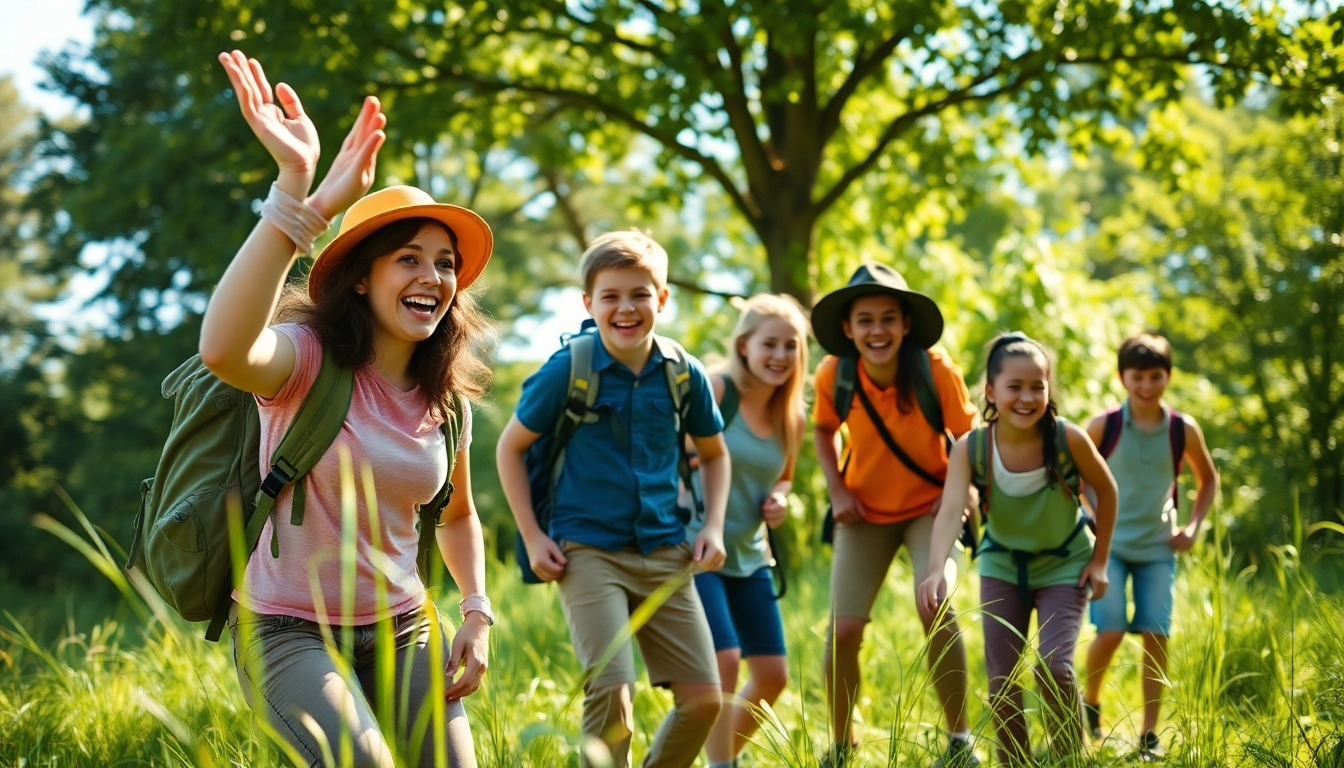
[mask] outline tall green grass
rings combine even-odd
[[[202,627],[181,624],[121,570],[119,556],[90,525],[78,534],[45,517],[38,524],[80,549],[123,595],[122,619],[70,624],[56,641],[38,640],[8,611],[0,628],[0,766],[162,765],[166,766],[287,765],[240,697],[228,643],[206,644]],[[1218,529],[1195,555],[1181,559],[1171,661],[1171,686],[1162,726],[1172,766],[1302,766],[1344,768],[1344,607],[1338,599],[1319,594],[1292,545],[1281,548],[1275,561],[1255,570],[1233,572],[1231,547]],[[511,565],[491,563],[488,583],[500,620],[492,634],[491,666],[485,687],[467,700],[479,761],[486,768],[577,765],[582,675],[574,659],[555,587],[522,585]],[[864,766],[928,766],[944,744],[940,714],[924,665],[925,646],[914,609],[909,566],[902,560],[892,570],[868,631],[862,659],[866,676],[854,722]],[[782,606],[790,659],[790,687],[771,710],[759,712],[765,724],[742,762],[759,766],[813,766],[829,742],[821,663],[827,612],[828,557],[819,550],[796,573]],[[1104,701],[1109,734],[1084,763],[1124,765],[1141,719],[1140,648],[1127,641],[1108,680]],[[976,580],[964,576],[954,595],[971,659],[971,717],[982,757],[992,754]],[[636,690],[635,757],[642,756],[672,697],[642,682]],[[1033,743],[1039,753],[1044,745],[1038,701],[1031,694]],[[452,606],[459,597],[448,590],[437,596],[441,606]],[[1078,648],[1079,673],[1090,632],[1087,628]]]

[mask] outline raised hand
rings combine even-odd
[[[282,172],[307,174],[310,179],[315,170],[320,153],[318,134],[312,122],[304,112],[296,91],[282,82],[274,89],[274,95],[260,63],[236,50],[218,55],[237,96],[241,112],[249,126],[276,162]]]
[[[377,154],[385,140],[384,128],[387,120],[376,97],[367,96],[357,118],[326,175],[308,202],[316,210],[329,219],[343,211],[369,191],[375,176]]]

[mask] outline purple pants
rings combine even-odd
[[[1038,613],[1038,664],[1035,669],[1040,694],[1046,705],[1046,730],[1051,736],[1052,751],[1058,754],[1075,753],[1083,742],[1081,699],[1074,667],[1074,652],[1088,600],[1086,589],[1071,585],[1047,586],[1030,591],[1031,605],[1023,605],[1016,583],[985,577],[981,579],[982,620],[991,705],[998,742],[998,761],[1005,766],[1031,764],[1031,750],[1023,704],[1023,687],[1014,681],[1014,673],[1025,650],[1033,607]]]

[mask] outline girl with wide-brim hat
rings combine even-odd
[[[236,51],[220,56],[247,122],[280,167],[261,218],[227,269],[204,314],[199,351],[206,366],[222,380],[255,395],[259,407],[262,456],[269,457],[312,387],[326,354],[353,373],[353,391],[341,433],[310,472],[278,495],[257,549],[250,554],[229,623],[238,675],[246,699],[293,758],[316,763],[328,748],[337,762],[363,765],[422,764],[475,765],[472,737],[460,699],[476,691],[485,672],[492,611],[485,593],[483,541],[471,494],[467,452],[471,412],[464,399],[480,397],[491,372],[472,352],[491,330],[465,289],[480,275],[491,255],[491,232],[480,216],[462,207],[440,204],[419,189],[395,186],[369,195],[386,120],[376,98],[368,97],[323,182],[308,196],[319,154],[317,133],[293,89],[282,83],[272,92],[260,63]],[[451,481],[456,488],[435,529],[439,552],[463,594],[461,626],[446,632],[417,570],[417,511]],[[284,288],[291,265],[342,211],[340,232],[318,256],[303,286]],[[364,486],[351,503],[342,501],[342,465],[345,460]],[[378,658],[392,660],[393,674],[378,674]],[[461,436],[453,447],[446,444],[449,430]]]
[[[961,372],[945,354],[931,349],[941,335],[944,323],[940,310],[928,296],[910,289],[903,277],[887,265],[868,261],[859,268],[844,287],[819,299],[812,312],[813,333],[828,353],[815,374],[814,432],[818,461],[826,478],[834,521],[830,624],[824,662],[834,744],[822,764],[836,766],[850,763],[854,749],[851,721],[861,679],[858,658],[865,628],[894,556],[905,545],[911,559],[917,585],[928,570],[945,565],[927,562],[932,526],[948,465],[947,440],[929,422],[918,403],[920,386],[933,389],[946,431],[956,438],[972,429],[975,415]],[[951,612],[939,617],[920,610],[920,618],[930,637],[929,662],[950,735],[948,750],[936,765],[971,766],[979,764],[968,743],[966,654]],[[852,410],[837,408],[837,378],[853,388]],[[840,460],[839,437],[842,422],[849,428],[844,461]],[[889,447],[883,428],[901,454]]]

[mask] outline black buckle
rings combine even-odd
[[[262,481],[260,490],[272,499],[276,499],[281,491],[293,480],[292,467],[288,473],[278,463],[272,467],[266,478]]]

